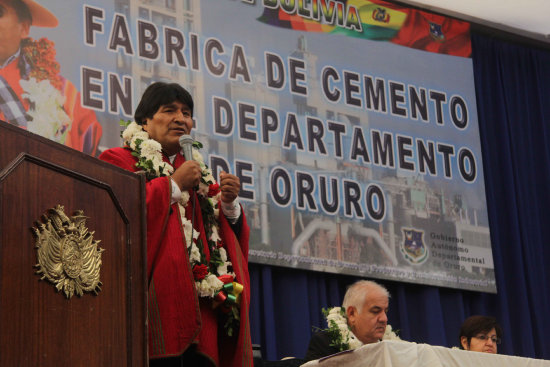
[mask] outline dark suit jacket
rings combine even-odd
[[[307,352],[305,358],[306,361],[314,360],[340,352],[336,347],[330,345],[331,341],[330,334],[326,331],[321,331],[314,334],[310,340]]]

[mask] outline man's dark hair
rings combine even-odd
[[[153,117],[160,107],[177,101],[188,106],[191,111],[191,115],[193,115],[193,108],[194,106],[191,94],[177,83],[173,83],[155,82],[147,87],[143,94],[134,114],[135,122],[140,125],[144,124],[147,119]]]
[[[15,11],[19,21],[21,22],[28,21],[30,25],[31,23],[32,25],[32,16],[28,7],[26,4],[19,0],[13,0],[8,2],[8,4],[12,6]]]
[[[467,344],[470,345],[471,338],[476,336],[481,333],[488,333],[494,328],[498,339],[500,339],[502,335],[502,330],[500,326],[497,322],[495,318],[490,316],[475,315],[467,318],[463,323],[460,329],[459,338],[459,343],[460,349],[463,349],[461,339],[463,336],[467,338]]]

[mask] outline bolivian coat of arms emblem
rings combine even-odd
[[[75,294],[82,296],[84,292],[92,292],[96,294],[101,290],[100,271],[102,263],[101,255],[104,250],[98,247],[99,241],[93,238],[94,232],[89,232],[85,225],[87,217],[83,215],[83,211],[79,210],[73,216],[69,217],[65,214],[63,206],[59,205],[49,210],[43,217],[43,223],[38,222],[32,230],[36,237],[37,258],[38,262],[35,266],[42,279],[46,279],[53,283],[58,292],[62,291],[69,300]]]

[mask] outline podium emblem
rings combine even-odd
[[[49,209],[43,217],[43,223],[39,222],[32,229],[36,237],[36,244],[38,264],[35,265],[37,274],[41,275],[41,280],[46,279],[54,285],[58,292],[62,291],[69,300],[75,294],[81,297],[84,292],[92,292],[97,295],[101,290],[100,271],[102,263],[101,256],[104,249],[97,247],[100,241],[92,239],[94,232],[89,232],[85,225],[87,219],[82,210],[77,211],[73,216],[69,217],[65,214],[63,206],[58,205],[54,208]]]

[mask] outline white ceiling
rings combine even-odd
[[[500,30],[516,34],[550,44],[550,0],[399,0],[399,2],[416,6],[420,8],[451,16]]]

